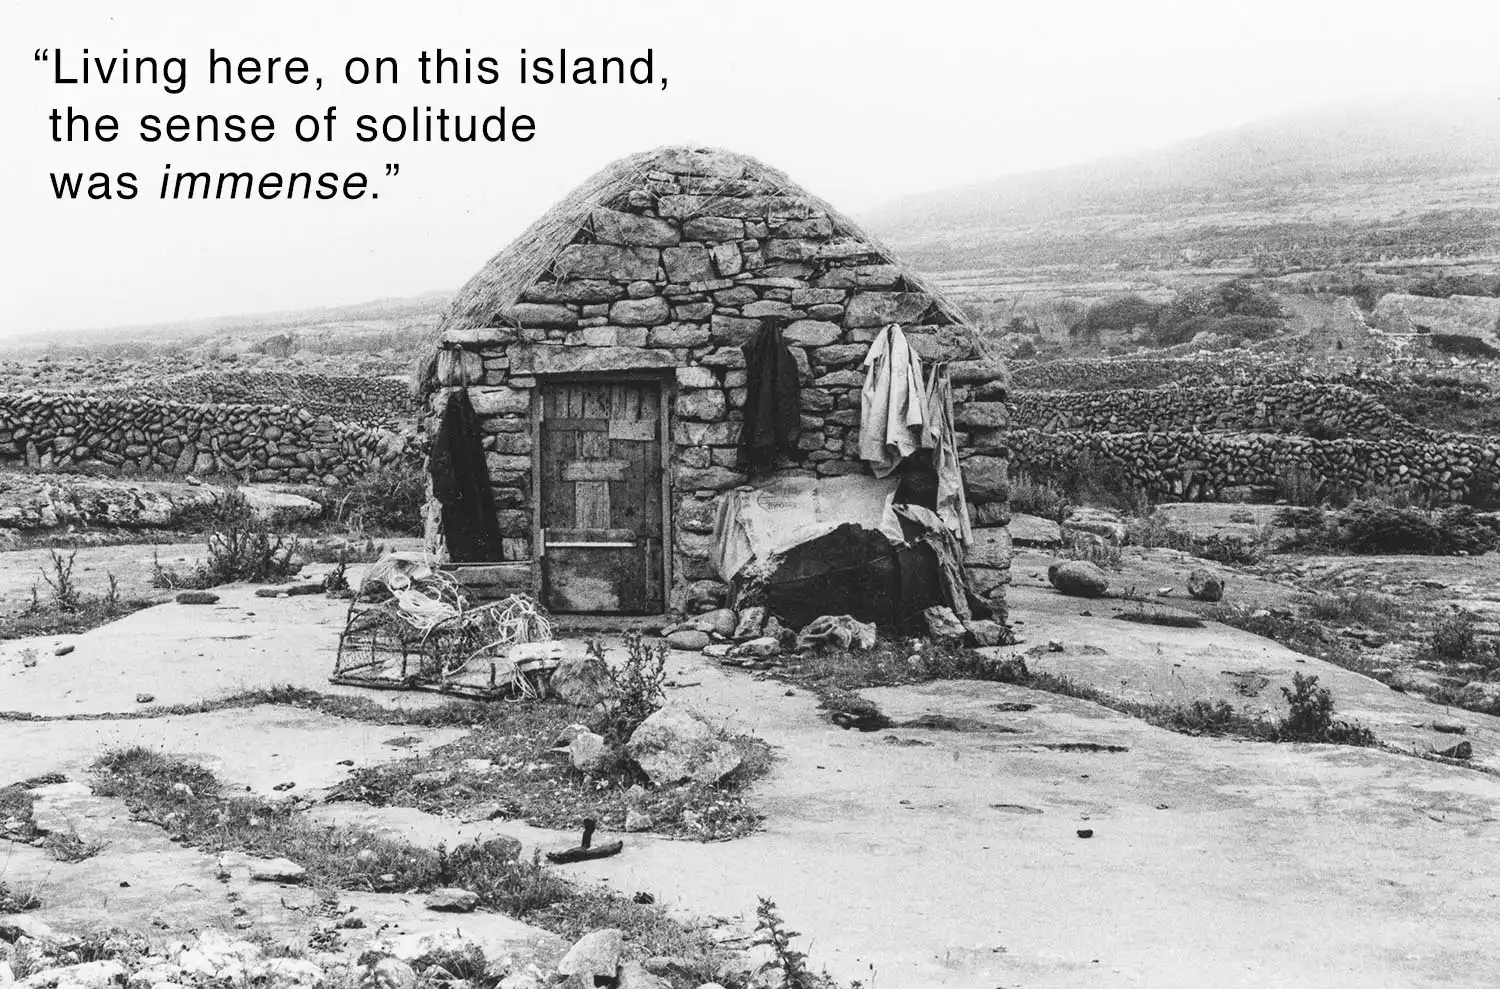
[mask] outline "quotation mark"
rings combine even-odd
[[[400,164],[385,164],[385,175],[388,177],[399,175]]]
[[[38,49],[34,50],[34,61],[49,61],[50,49]]]

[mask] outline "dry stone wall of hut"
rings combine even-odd
[[[1130,483],[1156,498],[1176,500],[1245,500],[1248,496],[1272,494],[1291,478],[1299,478],[1335,489],[1369,493],[1399,490],[1425,495],[1440,503],[1493,504],[1500,500],[1500,440],[1457,437],[1441,441],[1386,439],[1349,439],[1323,440],[1291,435],[1164,432],[1056,432],[1018,429],[1007,434],[1013,468],[1043,475],[1074,467],[1086,456],[1096,465],[1111,464],[1122,470]]]
[[[145,399],[24,394],[0,397],[0,460],[45,469],[72,466],[104,466],[124,472],[173,474],[228,475],[260,482],[288,482],[339,485],[370,471],[407,463],[415,453],[404,438],[391,432],[348,424],[297,407],[265,405],[191,404]]]
[[[800,369],[802,427],[798,453],[780,463],[777,471],[823,477],[868,471],[857,455],[863,358],[883,327],[898,322],[924,359],[974,362],[969,329],[956,323],[876,247],[846,229],[825,209],[728,159],[695,157],[677,164],[666,158],[625,201],[593,212],[591,229],[580,234],[495,325],[444,331],[437,363],[438,385],[466,387],[481,419],[509,559],[530,559],[532,438],[529,422],[532,391],[543,374],[661,369],[672,385],[673,605],[679,606],[719,580],[709,560],[715,495],[753,480],[735,466],[746,393],[746,368],[742,350],[771,315],[790,320],[782,333]],[[994,384],[978,395],[957,364],[955,397],[981,432],[961,437],[968,490],[979,525],[993,529],[1006,523],[1005,388]],[[1009,548],[1003,528],[977,539],[972,563],[987,593],[1000,601],[1008,578]],[[434,395],[431,426],[446,400],[444,387]]]

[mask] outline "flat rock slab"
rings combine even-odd
[[[88,767],[106,750],[139,745],[200,761],[221,776],[269,797],[281,794],[275,787],[291,781],[299,795],[311,796],[344,780],[353,767],[373,765],[419,754],[463,736],[464,730],[375,725],[293,708],[267,705],[199,714],[122,720],[0,721],[0,786],[56,771],[81,781]],[[402,735],[414,740],[408,745],[396,748],[383,743]],[[352,767],[338,764],[352,759]]]

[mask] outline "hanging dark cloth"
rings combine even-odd
[[[457,389],[449,394],[429,461],[434,495],[441,505],[442,528],[450,560],[457,562],[488,562],[502,560],[502,545],[491,484],[477,415],[465,389]]]
[[[765,468],[772,465],[780,453],[791,453],[796,450],[801,419],[799,370],[790,350],[782,341],[780,320],[768,317],[755,338],[742,347],[747,367],[747,394],[744,410],[744,420],[738,448],[738,462],[741,469]]]

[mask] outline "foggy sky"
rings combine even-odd
[[[729,4],[659,0],[628,2],[262,2],[250,4],[7,1],[0,16],[4,151],[0,156],[4,286],[0,333],[63,330],[327,305],[455,288],[556,199],[616,157],[668,143],[697,142],[752,153],[852,214],[905,194],[1158,146],[1289,110],[1352,98],[1431,90],[1500,95],[1494,50],[1500,11],[1482,2],[1029,3],[808,0]],[[160,202],[155,181],[167,163],[175,170],[364,170],[381,198],[356,202]],[[536,138],[525,145],[358,144],[350,138],[356,114],[410,113],[413,104],[464,113],[527,113],[536,119]],[[520,48],[535,56],[566,47],[572,55],[634,57],[648,49],[668,88],[519,86],[513,71]],[[183,96],[145,85],[52,85],[53,66],[32,61],[35,48],[61,48],[69,70],[86,46],[93,55],[186,55],[190,80]],[[279,135],[270,145],[144,145],[134,138],[141,113],[272,113]],[[231,55],[304,55],[324,86],[207,86],[204,55],[211,46]],[[499,57],[503,83],[492,87],[421,86],[414,77],[416,53],[437,48]],[[143,189],[130,203],[57,202],[47,175],[52,171],[136,171]],[[83,112],[119,115],[122,135],[113,144],[54,144],[46,113],[70,104]],[[343,58],[351,54],[396,56],[404,73],[399,86],[354,87],[342,81]],[[343,141],[300,144],[289,135],[293,118],[338,106]],[[400,177],[384,178],[384,163],[399,163]]]

